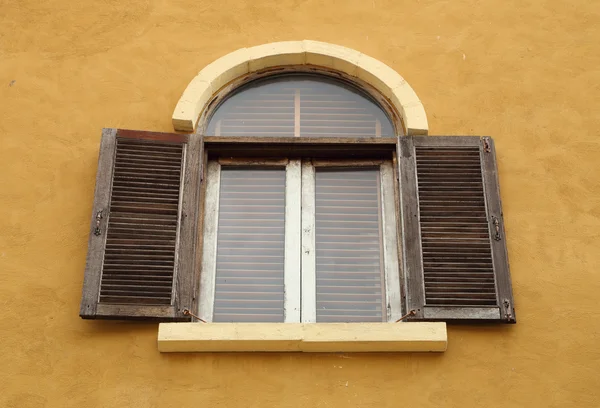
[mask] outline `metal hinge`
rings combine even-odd
[[[512,310],[510,302],[508,299],[504,299],[503,304],[505,310],[504,315],[505,319],[508,320],[512,320]]]
[[[96,225],[94,230],[94,234],[97,236],[101,235],[101,227],[100,229],[101,220],[103,217],[103,210],[101,210],[97,212],[96,217]]]
[[[497,217],[493,216],[492,215],[492,220],[494,231],[494,240],[499,241],[501,240],[500,227],[500,223]]]
[[[483,137],[482,140],[484,150],[486,153],[490,153],[491,151],[491,145],[489,137]]]

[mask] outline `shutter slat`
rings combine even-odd
[[[506,281],[499,283],[499,277],[508,276],[508,266],[505,259],[499,261],[497,244],[491,235],[490,228],[493,215],[501,218],[501,213],[490,214],[490,205],[494,203],[499,210],[499,196],[493,196],[489,190],[490,176],[497,183],[496,174],[484,171],[490,161],[495,171],[494,155],[482,148],[482,139],[475,137],[411,137],[400,141],[400,147],[403,204],[404,242],[409,285],[407,299],[408,309],[416,311],[415,319],[440,320],[458,319],[499,319],[514,323],[514,313],[501,313],[504,307],[504,300],[499,293],[510,293],[510,287],[506,288]],[[496,308],[500,313],[482,312],[483,308]],[[512,293],[508,302],[512,305]]]

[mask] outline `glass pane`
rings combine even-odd
[[[289,75],[273,77],[255,81],[243,87],[222,103],[209,121],[206,134],[220,136],[241,136],[274,137],[289,136],[332,137],[393,137],[394,133],[392,124],[382,109],[362,92],[344,82],[325,77],[313,75]]]
[[[315,210],[316,242],[316,322],[359,322],[382,321],[384,317],[384,283],[382,263],[380,184],[379,169],[316,170]]]
[[[213,322],[284,322],[284,229],[285,207],[285,169],[228,168],[223,166],[221,174],[218,229],[217,236],[217,258],[214,311]]]

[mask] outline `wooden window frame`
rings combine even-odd
[[[301,286],[300,277],[300,255],[299,251],[300,223],[293,220],[300,220],[300,160],[276,159],[242,159],[223,158],[209,161],[207,165],[206,190],[204,206],[206,210],[204,213],[202,259],[199,293],[198,312],[200,319],[209,322],[213,319],[214,309],[216,274],[216,262],[220,193],[220,178],[222,166],[234,167],[239,166],[285,168],[286,174],[285,201],[285,229],[284,266],[284,323],[300,322],[300,290]]]
[[[224,165],[286,167],[286,203],[284,277],[285,303],[284,323],[296,322],[309,323],[316,321],[316,300],[315,277],[309,277],[311,269],[303,266],[314,262],[314,230],[306,221],[314,218],[314,171],[316,167],[378,167],[382,178],[380,185],[380,197],[382,205],[382,226],[385,238],[383,242],[385,302],[384,322],[394,322],[402,316],[403,308],[400,283],[401,279],[400,238],[397,215],[399,210],[397,178],[395,168],[396,140],[375,139],[375,141],[355,138],[337,138],[330,140],[302,137],[292,138],[216,137],[207,137],[203,138],[207,161],[203,205],[204,211],[199,220],[199,230],[203,232],[198,248],[201,268],[197,268],[200,274],[197,302],[194,307],[203,321],[212,322],[215,295],[216,257],[216,244],[218,217],[220,167]],[[315,157],[308,160],[306,156]]]
[[[315,221],[315,175],[317,168],[377,168],[381,179],[379,191],[379,197],[381,205],[380,212],[381,216],[383,265],[384,274],[383,283],[385,295],[385,303],[384,322],[394,322],[402,316],[402,309],[400,283],[400,253],[397,246],[400,241],[398,235],[396,214],[399,210],[396,204],[394,174],[392,160],[315,160],[303,160],[302,167],[302,292],[302,323],[316,323],[316,266]]]

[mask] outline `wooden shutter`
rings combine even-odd
[[[399,143],[402,225],[407,311],[416,310],[412,320],[467,320],[516,322],[513,303],[494,147],[492,139],[487,137],[402,137]]]
[[[194,252],[196,237],[202,144],[199,136],[110,129],[104,129],[101,143],[87,259],[80,312],[81,318],[100,318],[189,320],[182,310],[192,308],[194,272]]]

